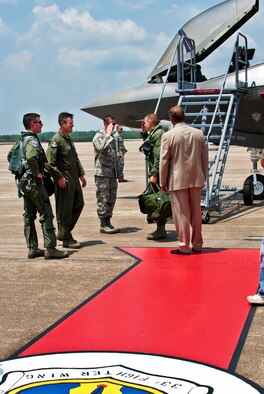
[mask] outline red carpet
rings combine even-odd
[[[237,249],[227,250],[207,249],[202,255],[180,256],[172,255],[169,248],[121,248],[126,252],[143,260],[98,294],[24,350],[19,356],[60,352],[93,350],[138,352],[167,355],[206,363],[228,369],[250,309],[245,297],[257,290],[259,269],[259,249]]]

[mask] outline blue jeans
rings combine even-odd
[[[263,297],[264,297],[264,237],[263,237],[260,250],[260,278],[258,294]]]

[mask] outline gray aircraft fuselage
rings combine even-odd
[[[162,88],[162,83],[150,83],[146,82],[133,88],[118,92],[96,101],[83,109],[84,111],[101,119],[107,114],[111,114],[115,118],[117,122],[133,129],[139,129],[141,121],[146,114],[154,112],[160,92]],[[264,148],[264,101],[259,94],[264,92],[264,63],[262,63],[248,68],[248,91],[241,95],[240,103],[232,137],[232,144],[249,147]],[[168,82],[166,86],[158,111],[160,119],[168,120],[168,110],[173,106],[177,104],[179,96],[176,92],[177,87],[177,83]],[[219,76],[197,84],[197,89],[220,89],[223,81],[223,76]],[[229,74],[226,87],[234,85],[234,74]]]

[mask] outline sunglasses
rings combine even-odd
[[[43,124],[42,121],[35,121],[32,123],[37,124],[43,125],[41,124]]]

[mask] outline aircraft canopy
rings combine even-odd
[[[149,78],[159,75],[165,75],[167,71],[176,46],[178,45],[180,37],[184,35],[195,41],[196,51],[196,62],[199,62],[203,60],[226,40],[259,10],[258,0],[227,0],[210,8],[196,16],[186,23],[177,33],[173,39],[157,64],[151,73]],[[185,57],[185,61],[188,61],[191,53],[186,51]],[[177,65],[177,54],[172,64],[172,67]]]

